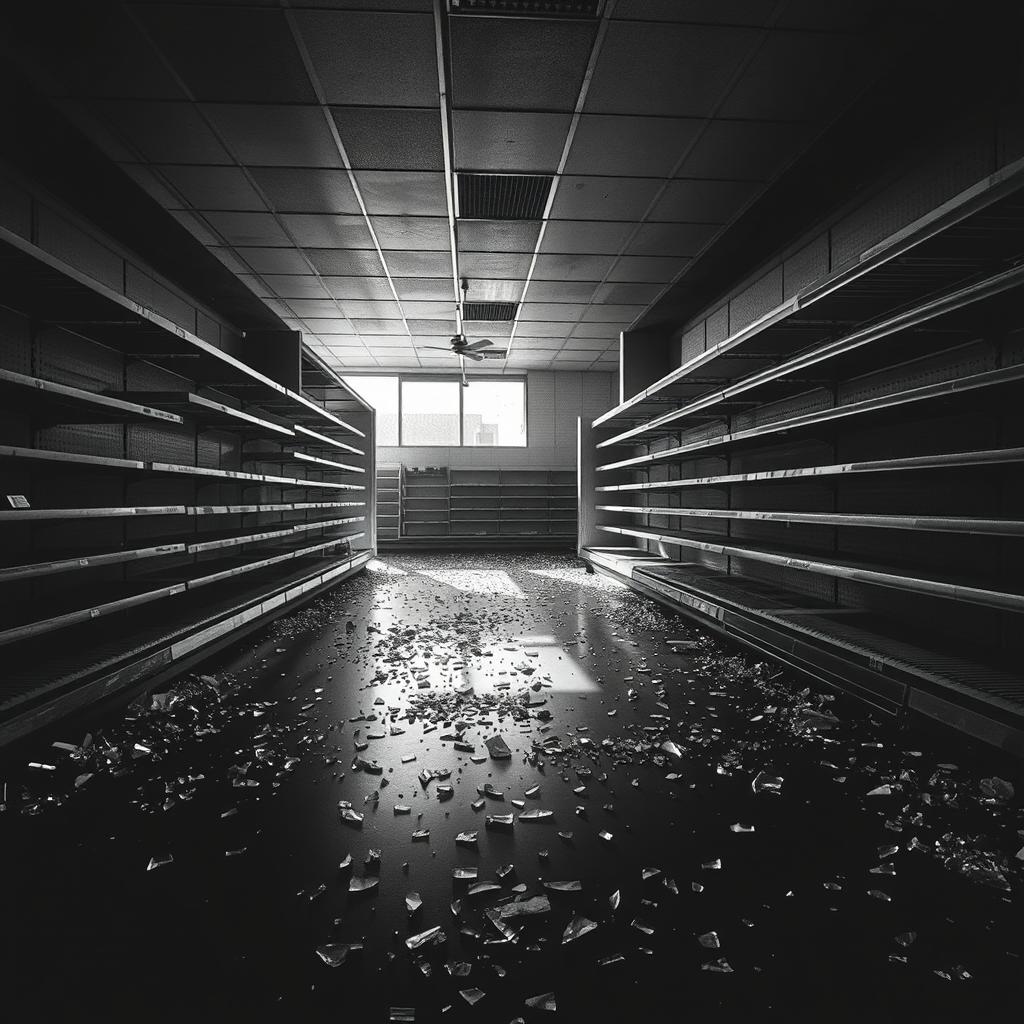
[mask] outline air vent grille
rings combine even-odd
[[[449,11],[454,14],[460,14],[541,17],[545,16],[565,18],[598,18],[602,0],[449,0]]]
[[[537,221],[542,219],[553,179],[548,175],[486,174],[458,173],[459,217],[465,219],[511,220]]]
[[[486,360],[503,360],[507,358],[507,349],[484,349],[479,353]]]
[[[515,319],[518,303],[512,302],[465,302],[462,311],[463,321],[511,322]]]

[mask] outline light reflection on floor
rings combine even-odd
[[[435,569],[431,570],[419,569],[414,572],[462,592],[514,598],[524,600],[528,598],[505,571],[489,569],[467,569],[451,570]]]

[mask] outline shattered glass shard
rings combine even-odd
[[[410,951],[418,949],[428,944],[441,945],[447,940],[441,926],[435,926],[424,931],[408,937],[405,941],[406,946]]]
[[[518,900],[501,906],[498,911],[501,919],[506,920],[521,917],[528,917],[541,915],[549,913],[551,909],[551,905],[547,896],[541,895],[524,900]]]
[[[159,855],[150,858],[146,871],[152,871],[156,869],[173,863],[174,859],[173,854],[169,853],[165,854]]]
[[[514,822],[513,814],[510,813],[506,815],[489,815],[485,817],[485,826],[490,829],[512,829]]]
[[[614,911],[618,910],[621,903],[621,890],[616,890],[609,898],[609,903],[612,910]]]
[[[529,1008],[544,1011],[553,1012],[557,1012],[557,1003],[555,994],[551,992],[527,998],[524,1004]]]
[[[350,879],[348,890],[350,894],[361,894],[371,892],[377,889],[379,883],[379,879],[375,877],[354,877]]]
[[[328,966],[334,968],[341,966],[346,962],[350,954],[363,950],[362,943],[330,943],[316,947],[316,953],[323,963]]]
[[[755,794],[764,792],[778,794],[780,793],[783,783],[783,778],[769,775],[761,770],[754,778],[751,784],[752,790]]]
[[[455,843],[461,845],[476,845],[478,840],[478,831],[465,831],[457,834],[455,838]]]
[[[698,936],[698,941],[703,948],[716,949],[720,948],[720,940],[716,931],[711,931]]]
[[[409,914],[413,914],[421,908],[423,901],[418,892],[413,891],[407,894],[405,898],[406,909]]]
[[[518,817],[520,821],[537,821],[549,819],[553,816],[554,812],[550,810],[538,809],[534,809],[520,813]]]
[[[718,958],[702,965],[702,970],[718,973],[733,973],[733,969],[725,958]]]
[[[565,929],[562,936],[562,943],[563,945],[576,940],[594,930],[598,927],[598,923],[578,914],[574,916]]]
[[[578,892],[582,891],[582,883],[578,880],[572,880],[568,881],[545,881],[543,884],[545,888],[551,891],[562,892]]]
[[[499,734],[485,740],[485,744],[492,759],[508,759],[512,757],[512,752],[501,734]]]

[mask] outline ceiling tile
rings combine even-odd
[[[482,278],[514,280],[525,280],[532,258],[531,254],[512,253],[459,252],[459,265],[460,273],[471,280]]]
[[[531,283],[527,295],[530,301],[539,302],[547,302],[586,303],[590,301],[596,287],[596,282],[542,281],[534,279]]]
[[[338,300],[346,316],[361,319],[401,319],[402,311],[398,304],[393,299],[350,299]]]
[[[445,278],[452,280],[451,250],[431,252],[425,251],[389,251],[386,256],[389,272],[393,278],[404,277]]]
[[[374,278],[385,276],[379,257],[375,250],[311,249],[307,254],[310,261],[319,273],[326,276],[363,276]]]
[[[573,323],[567,322],[562,323],[549,321],[544,322],[532,321],[522,326],[525,333],[535,338],[563,339],[569,336],[573,327]]]
[[[685,259],[638,256],[624,256],[618,260],[609,276],[609,281],[668,283],[691,261]]]
[[[572,333],[573,343],[585,340],[594,340],[601,341],[606,344],[619,338],[620,333],[627,325],[596,323],[579,323]]]
[[[638,317],[644,310],[646,306],[638,305],[612,305],[592,305],[585,312],[582,318],[583,322],[618,323],[630,323]]]
[[[386,277],[363,277],[325,276],[322,280],[330,294],[339,299],[371,300],[378,299],[392,299],[392,293]]]
[[[266,166],[341,167],[341,160],[321,110],[311,106],[292,106],[205,104],[202,108],[220,131],[228,147],[241,163]]]
[[[328,103],[376,106],[439,106],[437,57],[433,15],[377,12],[360,13],[296,10],[294,15]]]
[[[667,177],[699,131],[703,123],[701,119],[585,114],[580,119],[566,165],[566,172],[570,174]]]
[[[448,318],[416,319],[412,318],[408,320],[410,330],[414,336],[444,336],[448,337],[454,334],[456,329],[454,315]]]
[[[330,299],[304,298],[289,298],[288,303],[290,307],[299,318],[322,318],[335,319],[340,316],[338,305]]]
[[[352,320],[353,325],[359,335],[408,335],[404,322],[398,319],[357,318]]]
[[[286,168],[272,168],[254,167],[250,171],[258,187],[262,190],[273,208],[279,212],[295,213],[299,212],[357,214],[361,212],[346,172],[342,169]]]
[[[721,117],[788,120],[807,120],[819,118],[826,110],[835,108],[837,91],[851,98],[864,82],[874,77],[875,69],[866,65],[863,49],[849,36],[783,32],[776,31],[770,34],[718,112]]]
[[[537,258],[533,279],[559,282],[564,281],[600,281],[605,277],[615,261],[612,256],[560,254],[542,254]]]
[[[560,181],[550,215],[556,219],[571,219],[617,221],[636,221],[641,220],[663,182],[653,178],[634,178],[563,176]]]
[[[381,249],[386,250],[429,250],[438,251],[450,245],[449,222],[444,218],[416,217],[390,217],[374,216],[371,221]]]
[[[209,246],[217,246],[222,244],[223,239],[215,233],[206,221],[204,215],[184,210],[176,210],[172,209],[168,211],[172,217],[185,227],[191,234],[203,244]]]
[[[158,50],[168,59],[196,99],[205,100],[260,102],[313,102],[315,95],[281,10],[231,7],[154,4],[133,6],[133,12],[145,25]]]
[[[679,174],[695,178],[723,178],[768,181],[803,148],[813,128],[807,124],[715,119],[710,123],[680,169]]]
[[[713,223],[724,223],[734,218],[742,206],[751,200],[760,190],[760,186],[754,182],[699,180],[688,179],[669,182],[662,197],[650,214],[650,221],[675,221]]]
[[[231,164],[231,158],[198,110],[190,103],[163,102],[158,105],[136,100],[99,100],[90,102],[89,107],[97,117],[108,122],[137,149],[144,158],[156,163]]]
[[[440,113],[434,110],[406,109],[376,109],[369,107],[352,107],[334,106],[331,110],[351,166],[357,169],[426,170],[444,171]]]
[[[589,90],[585,109],[587,113],[657,114],[691,117],[704,117],[710,114],[741,62],[760,39],[760,32],[752,29],[628,22],[611,22]]]
[[[281,219],[300,247],[317,248],[333,248],[349,250],[373,248],[373,242],[362,216],[350,215],[310,214],[283,214]]]
[[[514,344],[516,350],[541,351],[553,352],[558,351],[563,343],[561,339],[547,338],[521,337],[517,334]]]
[[[339,335],[352,336],[355,331],[353,324],[344,318],[314,318],[308,317],[303,319],[311,333],[321,336],[334,336]]]
[[[474,278],[469,281],[467,296],[469,301],[491,302],[517,302],[521,299],[525,282],[521,280],[506,280],[483,278]]]
[[[726,24],[757,26],[766,26],[778,7],[776,0],[730,0],[726,5],[719,0],[619,0],[613,13],[616,20],[645,20],[667,22]],[[818,0],[810,0],[816,4]]]
[[[408,318],[415,319],[447,318],[454,315],[454,299],[449,299],[448,301],[440,300],[428,301],[402,300],[402,309]]]
[[[451,18],[450,22],[453,104],[458,107],[537,109],[572,111],[577,100],[596,30],[594,22],[489,18]]]
[[[520,321],[576,322],[587,308],[584,304],[564,303],[554,303],[532,302],[528,301],[522,304],[519,315]]]
[[[648,223],[640,226],[636,236],[630,243],[627,254],[631,256],[695,256],[720,231],[722,226],[713,224]]]
[[[480,171],[551,172],[556,171],[571,119],[567,114],[526,112],[455,110],[453,114],[453,145],[456,170]]]
[[[249,183],[244,172],[240,168],[219,166],[166,166],[158,168],[159,172],[168,183],[182,195],[187,203],[198,210],[265,211],[265,205],[259,195]]]
[[[260,246],[289,245],[289,239],[273,215],[268,213],[210,212],[205,214],[205,218],[229,244],[239,246]]]
[[[633,223],[604,223],[589,221],[550,221],[547,226],[540,250],[545,253],[617,254],[622,247],[633,229]]]
[[[610,282],[599,286],[593,296],[593,302],[606,303],[647,304],[653,301],[661,291],[663,286],[659,284],[642,284],[614,283]]]
[[[465,220],[459,220],[456,225],[458,244],[460,249],[480,251],[533,252],[536,246],[537,237],[540,227],[540,222]]]
[[[393,281],[400,299],[441,300],[447,299],[453,301],[455,294],[453,277],[432,279],[428,278],[405,278],[394,276]]]
[[[308,275],[264,275],[263,282],[281,298],[327,298],[327,292],[320,279],[314,276]]]
[[[354,174],[368,212],[372,215],[399,216],[436,216],[447,217],[448,209],[444,175],[440,173],[423,172],[359,170]]]

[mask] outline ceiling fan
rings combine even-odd
[[[474,361],[483,361],[485,357],[480,351],[491,347],[494,343],[488,339],[481,339],[470,343],[463,333],[452,337],[447,347],[433,346],[421,346],[426,350],[447,352],[459,357],[462,374],[461,384],[467,388],[469,384],[465,371],[465,359],[468,358]]]
[[[467,388],[469,384],[465,370],[465,358],[475,361],[482,361],[489,356],[493,358],[502,358],[505,354],[503,350],[495,349],[491,351],[485,351],[492,348],[493,342],[489,339],[482,339],[470,342],[463,332],[451,338],[447,347],[433,346],[422,346],[423,350],[447,352],[458,357],[460,361],[462,385]],[[467,296],[469,284],[468,280],[462,279],[461,284],[464,304]]]

